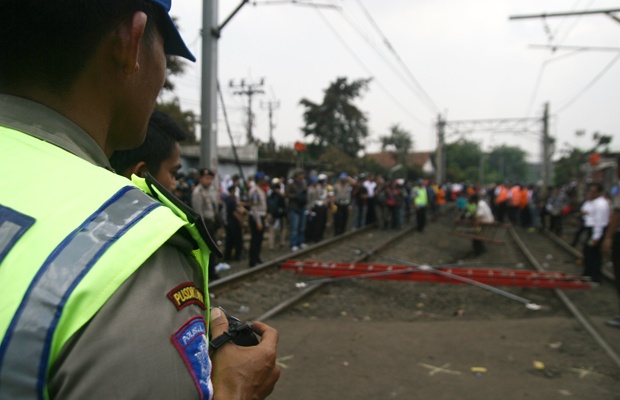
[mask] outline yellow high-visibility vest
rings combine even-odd
[[[134,179],[134,185],[124,178],[80,158],[58,147],[26,134],[0,126],[0,287],[0,398],[36,399],[47,396],[46,383],[49,369],[66,342],[93,317],[114,293],[156,250],[181,228],[187,228],[200,248],[195,254],[203,270],[205,290],[208,282],[208,258],[211,251],[193,222],[146,182]],[[146,195],[143,190],[155,195],[161,203]]]

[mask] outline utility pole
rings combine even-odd
[[[437,118],[437,122],[436,126],[437,130],[437,138],[436,161],[436,181],[439,186],[444,183],[445,170],[444,169],[446,165],[445,160],[446,156],[445,151],[445,128],[446,122],[442,118],[440,113]]]
[[[201,112],[200,121],[201,129],[200,152],[200,166],[217,170],[218,159],[217,152],[217,108],[218,42],[223,28],[249,0],[243,0],[226,20],[218,26],[218,8],[219,0],[203,0],[203,13],[201,34],[202,38],[201,101]]]
[[[271,150],[275,150],[275,141],[273,137],[273,130],[275,126],[273,122],[273,110],[278,109],[281,103],[277,100],[272,100],[274,101],[261,102],[261,106],[268,108],[269,122],[269,139],[268,146]]]
[[[545,103],[542,121],[542,145],[543,151],[542,170],[543,192],[547,192],[546,191],[549,186],[550,182],[551,169],[550,166],[552,165],[551,158],[550,150],[549,125],[549,103]]]
[[[261,78],[261,80],[257,82],[246,82],[243,78],[238,86],[231,80],[229,85],[232,89],[237,88],[233,93],[239,95],[245,95],[248,97],[247,120],[247,140],[248,144],[253,143],[256,141],[253,134],[254,116],[252,109],[252,100],[254,95],[259,94],[263,94],[264,92],[261,88],[264,84],[264,78]]]
[[[203,0],[202,55],[201,115],[200,120],[201,128],[200,151],[200,166],[217,170],[218,157],[217,156],[217,74],[218,56],[217,41],[219,37],[219,30],[217,21],[218,15],[218,0]]]
[[[200,120],[201,130],[200,153],[200,166],[217,170],[217,107],[218,43],[222,30],[241,9],[247,4],[250,0],[240,0],[238,7],[218,26],[218,8],[219,0],[202,0],[203,12],[201,36],[202,36],[201,83],[201,113]],[[322,7],[339,9],[339,6],[318,4],[289,0],[293,4],[318,8]]]

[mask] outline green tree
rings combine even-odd
[[[380,137],[382,151],[391,151],[396,162],[406,167],[408,154],[413,147],[413,141],[410,132],[403,129],[397,124],[395,124],[390,127],[390,135]]]
[[[465,181],[474,182],[478,181],[480,160],[483,154],[479,144],[476,142],[464,139],[461,139],[457,141],[446,145],[446,151],[447,167],[446,176],[449,181],[458,182],[463,182]]]
[[[328,146],[319,158],[319,163],[327,170],[334,171],[335,173],[346,172],[353,175],[358,174],[360,170],[355,156],[352,156],[333,146]]]
[[[580,149],[576,148],[571,148],[564,151],[562,157],[554,163],[554,180],[556,184],[566,183],[582,175],[581,170],[582,166],[587,162],[587,153]]]
[[[588,161],[589,156],[593,153],[599,152],[605,154],[609,152],[609,146],[613,139],[613,135],[609,135],[598,132],[594,132],[592,135],[593,146],[589,149],[585,150],[572,146],[569,142],[565,142],[565,147],[561,153],[561,158],[554,163],[554,180],[555,184],[561,184],[566,183],[583,176],[582,168]],[[574,134],[579,137],[585,135],[585,131],[578,131]]]
[[[488,156],[488,166],[489,176],[495,177],[495,180],[503,181],[508,180],[514,182],[524,183],[527,179],[527,171],[526,152],[519,147],[502,145],[493,149]]]
[[[329,146],[334,146],[349,156],[354,157],[364,148],[364,140],[368,135],[367,119],[364,113],[353,104],[353,100],[361,96],[364,91],[368,89],[370,79],[360,79],[349,83],[346,78],[340,77],[326,89],[322,103],[318,104],[304,98],[299,103],[306,108],[303,116],[305,125],[302,129],[304,136],[314,136],[314,144],[322,148]]]

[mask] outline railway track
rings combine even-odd
[[[540,316],[572,316],[605,352],[616,366],[620,367],[617,345],[610,344],[615,331],[600,327],[604,319],[612,316],[616,296],[609,283],[586,290],[573,290],[503,287],[498,289],[530,303],[543,305],[541,311],[528,310],[518,305],[508,296],[501,297],[494,293],[466,283],[461,285],[375,281],[360,278],[329,281],[300,288],[296,284],[316,279],[277,268],[288,259],[356,263],[388,263],[385,258],[418,264],[425,263],[432,265],[449,264],[457,268],[475,267],[479,268],[525,270],[529,267],[540,272],[558,271],[568,275],[579,275],[582,269],[574,263],[578,253],[540,233],[532,233],[520,228],[510,228],[506,244],[492,248],[482,257],[474,259],[465,241],[436,234],[427,236],[412,233],[413,225],[401,231],[384,231],[369,227],[330,239],[301,251],[271,260],[255,268],[234,274],[210,285],[211,302],[246,320],[266,320],[282,314],[310,317],[334,313],[334,304],[342,307],[340,313],[368,319],[391,318],[405,320],[435,320],[450,319],[456,316],[466,319],[523,318],[536,318]],[[428,231],[446,229],[445,222],[431,227]],[[366,305],[363,311],[356,310],[356,304]],[[381,317],[372,313],[375,308]],[[373,305],[368,307],[370,297]],[[459,245],[450,247],[449,243]]]
[[[351,243],[374,252],[379,252],[411,232],[414,226],[385,235],[377,235],[379,231],[372,226],[368,226],[363,229],[352,231],[344,235],[331,238],[308,248],[270,260],[254,268],[243,271],[214,282],[209,285],[210,294],[214,303],[233,312],[242,312],[246,320],[265,320],[285,310],[289,307],[309,296],[321,288],[321,284],[311,285],[301,291],[299,286],[300,276],[290,271],[283,271],[278,268],[280,264],[293,256],[297,259],[340,261],[357,263],[368,259],[370,255],[360,255],[354,256]],[[265,296],[258,296],[258,302],[254,293],[265,293]],[[248,301],[248,294],[252,294],[252,301]],[[251,308],[245,304],[251,304]]]
[[[606,281],[601,284],[593,284],[593,289],[586,291],[564,291],[560,289],[554,289],[554,293],[569,311],[598,344],[608,355],[619,368],[620,366],[620,355],[609,341],[615,340],[608,328],[599,329],[602,320],[610,316],[608,307],[601,307],[602,304],[613,303],[617,295],[613,289],[613,282],[615,278],[611,272],[604,268],[604,277]],[[581,261],[582,253],[551,233],[546,231],[536,237],[530,237],[521,230],[521,235],[512,227],[510,233],[513,239],[527,258],[530,264],[538,271],[545,271],[551,268],[555,270],[579,275],[582,267],[574,261]],[[550,252],[548,244],[540,240],[540,235],[555,245],[557,252]]]

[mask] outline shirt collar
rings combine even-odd
[[[108,159],[103,151],[91,136],[69,119],[55,111],[39,103],[15,96],[0,94],[0,125],[19,131],[55,145],[79,157],[96,165],[112,170]]]

